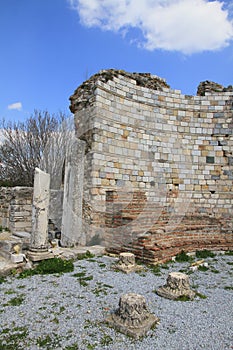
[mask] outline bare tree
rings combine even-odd
[[[61,124],[65,121],[66,117],[63,112],[56,115],[52,115],[47,111],[41,111],[35,110],[33,115],[29,117],[26,121],[20,122],[9,122],[1,121],[1,129],[3,141],[0,146],[0,185],[17,186],[33,186],[34,169],[39,166],[44,155],[45,149],[47,153],[49,142],[56,135]]]

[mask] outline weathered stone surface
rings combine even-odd
[[[145,336],[148,331],[160,320],[148,311],[145,298],[141,295],[133,293],[128,293],[120,297],[119,304],[119,308],[106,319],[106,322],[113,327],[123,333],[131,336],[137,339],[142,336]]]
[[[42,171],[38,168],[35,169],[34,186],[33,200],[32,215],[32,231],[30,245],[30,251],[38,251],[40,252],[48,250],[48,218],[49,198],[50,192],[49,188],[50,184],[50,175]]]
[[[75,139],[72,144],[71,151],[67,159],[65,173],[64,193],[63,206],[62,224],[61,245],[65,247],[72,247],[78,245],[86,245],[86,240],[82,226],[82,212],[83,190],[84,162],[85,142],[77,139]]]
[[[119,259],[118,263],[114,266],[115,269],[120,270],[126,273],[128,273],[142,270],[143,268],[135,263],[135,255],[132,253],[127,252],[123,252],[119,254]]]
[[[166,285],[162,287],[161,287],[157,290],[157,294],[163,297],[174,300],[179,298],[180,297],[185,296],[189,298],[189,299],[193,299],[195,295],[195,292],[190,289],[190,287],[188,275],[185,274],[180,272],[170,272],[168,276]]]

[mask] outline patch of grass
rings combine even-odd
[[[96,296],[100,296],[101,294],[105,295],[109,294],[107,292],[107,289],[111,289],[115,287],[112,286],[107,284],[103,284],[102,282],[97,282],[96,285],[95,290],[94,288],[93,292]]]
[[[0,284],[4,283],[5,281],[6,283],[6,277],[2,276],[0,276]]]
[[[10,289],[4,292],[6,293],[3,294],[10,295],[16,293],[16,291],[12,289]]]
[[[216,274],[220,273],[220,271],[216,269],[213,268],[212,267],[211,272]]]
[[[77,344],[71,344],[73,345],[69,345],[64,348],[64,350],[78,350],[79,349]]]
[[[113,340],[110,336],[105,334],[102,338],[101,337],[100,343],[102,346],[106,346],[112,343],[113,341]]]
[[[231,250],[227,251],[226,250],[225,255],[233,256],[233,251]]]
[[[87,281],[93,280],[93,276],[92,275],[86,276],[86,272],[78,272],[80,273],[76,273],[71,276],[76,277],[77,277],[79,282],[81,286],[85,286],[84,287],[88,285]]]
[[[233,290],[233,286],[225,286],[224,289],[227,290]]]
[[[99,267],[104,268],[106,267],[106,264],[104,263],[99,263]]]
[[[7,304],[3,305],[6,306],[18,306],[22,304],[24,300],[24,296],[23,295],[19,295],[19,296],[13,298],[8,301]]]
[[[52,350],[60,346],[59,338],[57,337],[52,337],[49,335],[47,335],[43,337],[40,337],[36,340],[36,344],[40,347],[46,347],[46,349],[50,349]]]
[[[25,327],[16,327],[12,329],[7,328],[3,329],[0,336],[0,349],[3,350],[21,350],[25,349],[24,341],[28,335],[28,329]]]
[[[198,269],[200,271],[205,272],[209,270],[209,267],[203,266],[199,266]]]
[[[161,275],[160,266],[161,265],[149,265],[148,267],[153,274],[159,276]]]
[[[197,250],[196,253],[196,257],[199,258],[204,259],[210,257],[212,258],[216,256],[217,255],[212,252],[208,250]]]
[[[186,252],[182,250],[179,254],[176,255],[175,260],[177,262],[189,262],[193,261],[193,258],[191,256],[187,255],[187,253]]]
[[[61,274],[67,272],[72,272],[74,269],[73,261],[71,260],[64,260],[60,258],[51,258],[53,259],[44,260],[39,262],[37,266],[33,269],[29,270],[26,270],[19,274],[18,278],[25,278],[31,276],[41,274],[39,275],[54,274],[56,273]]]
[[[74,274],[71,276],[81,278],[85,276],[86,274],[86,272],[79,272]]]
[[[91,252],[87,250],[86,253],[78,254],[77,259],[77,260],[90,259],[95,257],[95,255],[91,253]]]
[[[208,297],[203,294],[198,292],[195,292],[196,296],[197,296],[201,299],[205,299]]]
[[[227,265],[233,265],[233,262],[227,262]]]

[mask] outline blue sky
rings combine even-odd
[[[180,90],[185,94],[195,94],[200,81],[211,80],[227,86],[233,84],[233,1],[181,0],[0,0],[0,119],[4,117],[8,120],[22,120],[32,114],[34,109],[47,110],[51,113],[62,111],[69,114],[69,97],[81,83],[101,69],[114,68],[134,72],[149,72],[166,79],[171,88]]]

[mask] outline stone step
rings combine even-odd
[[[19,251],[22,251],[22,242],[20,238],[19,237],[9,236],[8,239],[2,240],[0,240],[0,255],[6,259],[11,260],[11,256],[14,251],[14,247],[17,246],[19,246]]]
[[[22,243],[22,250],[27,250],[29,249],[30,241],[31,234],[28,232],[13,232],[15,233],[11,236],[17,239],[20,239]]]

